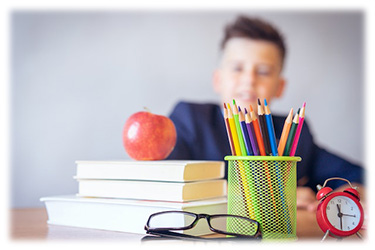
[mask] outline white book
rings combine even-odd
[[[111,199],[97,198],[84,198],[73,195],[67,195],[65,196],[42,197],[40,200],[45,203],[48,215],[48,224],[86,228],[116,231],[122,232],[146,234],[144,227],[150,215],[157,212],[166,211],[187,211],[196,213],[217,214],[227,214],[227,201],[226,197],[190,202],[168,202],[141,200]],[[201,219],[194,228],[183,232],[193,235],[203,235],[212,233],[209,229],[206,221]]]
[[[189,181],[206,180],[224,178],[225,165],[223,161],[195,161],[173,160],[151,161],[137,161],[131,160],[129,161],[76,161],[77,167],[77,172],[76,176],[81,179],[116,179],[139,180],[173,181],[182,182]]]
[[[227,182],[225,179],[190,182],[172,182],[150,181],[139,181],[117,180],[102,180],[82,179],[78,179],[79,184],[78,189],[78,196],[91,197],[118,198],[135,199],[158,200],[181,202],[226,196],[227,194]]]

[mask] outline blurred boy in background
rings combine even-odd
[[[284,91],[286,82],[282,75],[282,71],[286,54],[286,49],[283,37],[273,26],[262,20],[239,16],[235,21],[226,27],[221,45],[221,55],[219,65],[213,75],[213,89],[220,95],[222,103],[231,103],[234,98],[238,106],[249,109],[250,104],[257,111],[257,99],[263,100],[267,99],[268,104],[271,104],[273,99],[281,97]],[[170,116],[176,127],[178,137],[176,147],[168,159],[217,160],[223,160],[224,156],[231,154],[224,121],[222,107],[215,104],[200,104],[179,102]],[[328,178],[337,176],[345,178],[360,187],[359,191],[363,191],[363,169],[321,148],[315,144],[307,123],[305,120],[296,153],[303,160],[298,163],[297,172],[298,187],[297,192],[297,208],[315,210],[317,203],[315,198],[316,184],[322,184]],[[276,138],[280,138],[286,116],[273,115]],[[330,182],[329,187],[344,189],[341,182]]]

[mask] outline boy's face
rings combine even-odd
[[[281,56],[277,46],[269,42],[260,40],[254,40],[246,38],[232,38],[227,43],[223,51],[220,65],[218,69],[214,72],[213,83],[215,91],[220,95],[223,102],[231,104],[234,98],[238,106],[249,109],[250,103],[254,110],[257,111],[257,100],[259,97],[263,105],[264,98],[267,98],[267,103],[271,103],[272,99],[281,96],[284,90],[285,80],[281,77],[282,63]]]

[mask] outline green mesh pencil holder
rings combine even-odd
[[[262,233],[264,239],[296,239],[296,166],[298,161],[302,161],[300,157],[268,156],[226,156],[225,158],[228,162],[228,213],[231,214],[249,217],[259,222],[261,227]]]

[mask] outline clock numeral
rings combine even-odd
[[[351,211],[353,211],[353,207],[351,207]]]
[[[330,206],[327,206],[327,210],[330,210]]]
[[[341,203],[341,199],[338,199],[338,203]]]

